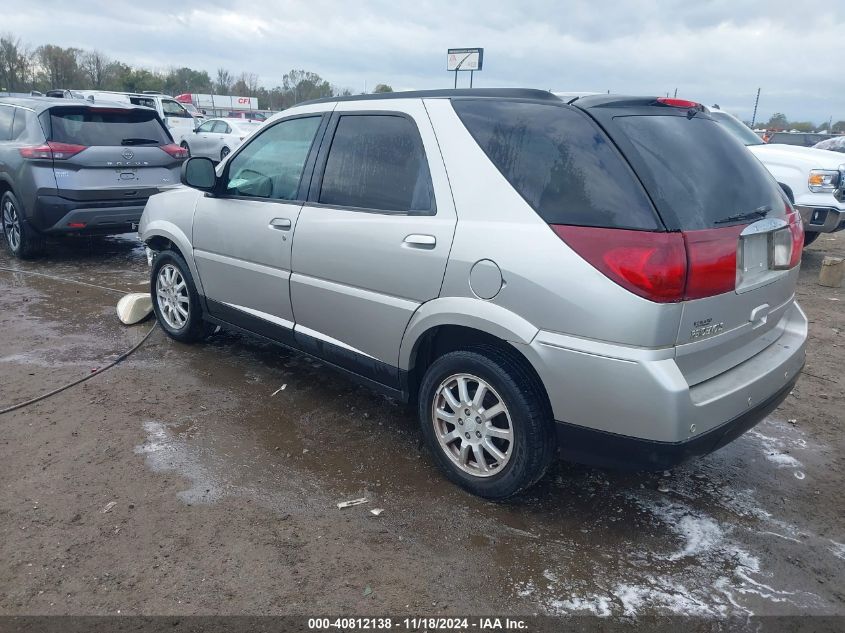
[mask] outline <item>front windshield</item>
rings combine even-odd
[[[732,116],[721,112],[711,112],[711,117],[719,123],[733,135],[734,137],[747,146],[764,144],[761,138],[743,123]]]

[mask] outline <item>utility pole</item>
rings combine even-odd
[[[751,125],[752,129],[755,127],[757,111],[758,107],[761,90],[759,87],[756,96],[754,108]]]

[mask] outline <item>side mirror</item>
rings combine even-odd
[[[216,181],[216,175],[214,165],[210,159],[203,157],[193,157],[183,162],[181,169],[181,183],[187,186],[203,191],[211,192],[215,189]]]

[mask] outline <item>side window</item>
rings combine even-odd
[[[10,135],[11,140],[15,140],[21,137],[26,127],[26,111],[18,108],[19,109],[15,109],[15,115],[12,127],[11,136]]]
[[[0,141],[9,141],[15,110],[15,108],[10,106],[0,105]]]
[[[418,131],[412,121],[404,117],[392,115],[345,115],[340,117],[329,151],[318,202],[326,204],[405,213],[433,214],[436,209],[432,184],[426,157]]]
[[[214,133],[223,134],[227,133],[228,129],[228,125],[222,121],[216,121],[211,131]]]
[[[206,133],[210,133],[215,125],[216,121],[209,121],[202,124],[198,129],[199,132]]]
[[[179,103],[171,100],[162,99],[162,110],[165,116],[174,117],[190,118],[191,116]]]
[[[321,116],[312,116],[284,121],[268,128],[249,142],[229,163],[226,194],[271,199],[292,200],[296,199],[300,181],[308,154],[321,121]]]

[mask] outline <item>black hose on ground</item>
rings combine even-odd
[[[157,322],[139,342],[103,367],[65,385],[34,398],[5,408],[0,410],[1,415],[20,409],[39,402],[73,387],[103,373],[127,358],[144,344],[157,329]],[[2,271],[39,276],[62,282],[83,285],[121,294],[126,294],[126,292],[111,288],[36,272],[10,268],[0,267]]]

